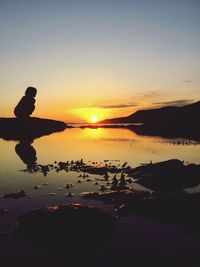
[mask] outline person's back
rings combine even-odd
[[[23,96],[15,108],[14,111],[15,116],[19,118],[27,118],[32,114],[35,109],[35,98],[37,91],[37,89],[33,87],[29,87],[26,89],[25,96]]]

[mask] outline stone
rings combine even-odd
[[[92,248],[101,246],[109,239],[115,224],[115,218],[105,211],[95,207],[85,206],[78,204],[73,204],[69,205],[54,206],[32,211],[18,217],[18,223],[15,232],[24,237],[32,244],[37,247],[66,247],[69,249],[82,250],[86,249],[87,250]]]
[[[26,197],[27,195],[24,190],[22,190],[20,191],[15,193],[11,193],[3,195],[2,198],[7,199],[14,198],[14,199]]]

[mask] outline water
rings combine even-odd
[[[126,161],[132,167],[145,163],[162,161],[174,158],[187,162],[200,164],[200,159],[199,155],[200,149],[200,145],[184,140],[169,140],[156,137],[139,136],[127,129],[107,129],[103,128],[93,129],[87,129],[72,128],[59,133],[55,133],[48,136],[44,136],[38,139],[35,139],[31,145],[32,152],[35,150],[38,164],[48,164],[56,161],[79,160],[82,158],[85,162],[96,162],[104,164],[104,160],[109,160],[114,164],[122,164]],[[24,190],[30,197],[18,199],[0,199],[0,208],[5,208],[9,211],[1,216],[0,225],[0,229],[8,229],[13,226],[17,220],[17,216],[31,209],[35,209],[49,205],[77,202],[88,204],[92,204],[109,209],[109,206],[104,206],[101,202],[84,200],[80,197],[80,193],[86,191],[99,191],[98,186],[94,185],[95,179],[98,175],[90,175],[91,182],[84,181],[80,184],[76,182],[79,174],[75,172],[58,172],[52,171],[45,177],[40,173],[35,173],[31,174],[23,171],[27,166],[15,151],[15,147],[19,143],[15,141],[6,141],[0,138],[0,149],[1,153],[0,160],[0,195]],[[73,192],[75,197],[69,198],[64,196],[69,192]],[[63,187],[68,183],[72,183],[73,187],[69,189]],[[136,189],[142,189],[147,190],[136,184],[131,185]],[[40,185],[39,189],[32,189],[36,185]],[[49,193],[55,193],[55,196],[50,196]],[[47,182],[47,186],[42,184]]]

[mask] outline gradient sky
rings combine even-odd
[[[71,122],[88,120],[93,115],[97,115],[98,119],[127,115],[138,109],[143,108],[168,104],[183,104],[200,99],[200,0],[194,0],[92,0],[0,0],[0,88],[1,92],[0,111],[0,116],[13,116],[13,109],[23,94],[27,86],[35,86],[38,91],[34,116],[60,119]]]

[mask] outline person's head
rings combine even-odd
[[[35,97],[37,93],[37,89],[33,87],[28,87],[25,92],[25,94],[26,96]]]

